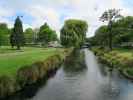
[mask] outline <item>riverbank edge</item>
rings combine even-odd
[[[120,59],[120,55],[117,59],[117,56],[116,58],[114,57],[118,55],[115,53],[117,52],[110,52],[103,49],[93,48],[91,48],[91,49],[98,58],[98,60],[102,63],[107,65],[112,69],[113,68],[117,69],[120,73],[121,74],[126,78],[132,80],[133,80],[133,76],[131,75],[127,72],[131,67],[133,64],[133,59],[128,60],[128,59],[123,57],[123,58]],[[126,61],[127,59],[127,63]]]
[[[0,77],[0,98],[4,98],[8,96],[13,95],[17,92],[21,91],[25,86],[33,84],[39,81],[39,80],[46,79],[49,75],[50,74],[54,71],[58,71],[56,70],[59,69],[61,64],[62,64],[62,63],[66,58],[68,56],[72,53],[73,49],[74,48],[68,48],[70,49],[66,49],[62,52],[61,53],[55,54],[47,58],[46,60],[42,61],[35,62],[29,66],[26,65],[20,68],[17,72],[17,73],[16,77],[10,77],[5,75],[1,76]]]

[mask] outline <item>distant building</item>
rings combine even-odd
[[[57,41],[50,41],[52,42],[48,42],[48,47],[62,47],[62,45]]]
[[[133,42],[122,42],[121,45],[121,47],[133,47]]]

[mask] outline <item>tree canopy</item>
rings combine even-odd
[[[45,24],[41,26],[38,34],[38,41],[44,43],[42,44],[46,44],[51,41],[56,41],[57,40],[57,36],[56,31],[52,30],[47,23],[43,23]]]
[[[28,43],[33,43],[35,39],[35,33],[33,29],[31,28],[27,28],[24,33],[25,38],[25,42]]]
[[[82,45],[85,41],[87,29],[88,29],[88,25],[85,21],[81,20],[74,19],[70,19],[66,21],[65,22],[65,23],[60,32],[61,34],[60,33],[61,44],[67,47],[74,46],[74,47],[78,47]]]
[[[112,49],[112,32],[113,22],[122,16],[120,14],[120,9],[110,9],[106,11],[105,11],[100,18],[100,20],[104,22],[105,21],[107,21],[108,25],[107,24],[108,30],[107,34],[108,32],[108,44],[110,45],[108,45],[111,51]]]
[[[6,23],[0,23],[0,45],[5,45],[9,44],[9,36],[10,30],[8,28]]]
[[[112,42],[113,46],[117,46],[120,45],[125,42],[133,42],[133,17],[131,16],[126,16],[128,17],[124,17],[112,23],[113,24],[112,29]],[[107,35],[108,31],[108,27],[109,26],[106,25],[102,26],[96,30],[95,35],[92,40],[93,40],[93,42],[95,45],[108,46],[108,33]]]
[[[10,42],[12,46],[17,46],[17,49],[20,49],[20,46],[24,45],[25,41],[24,35],[23,32],[23,28],[22,23],[19,17],[17,17],[15,21],[14,27],[10,36]]]

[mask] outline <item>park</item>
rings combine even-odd
[[[58,7],[53,3],[49,1],[45,3],[48,4],[45,9],[41,10],[41,4],[37,7],[35,0],[30,0],[35,3],[31,10],[26,4],[30,4],[29,2],[21,1],[16,3],[20,6],[21,10],[16,11],[14,16],[2,15],[1,10],[0,11],[0,100],[75,100],[132,100],[133,86],[133,20],[133,16],[129,14],[124,15],[121,8],[113,7],[103,9],[100,13],[97,5],[95,5],[92,13],[97,13],[96,15],[87,17],[85,12],[84,6],[89,7],[87,6],[81,0],[77,1],[70,2],[70,1],[65,2],[57,0]],[[21,8],[20,3],[25,4],[25,8]],[[71,14],[69,10],[72,10],[75,15]],[[55,7],[56,13],[55,13],[52,8]],[[2,18],[7,19],[2,21]],[[2,1],[6,4],[8,2]],[[74,6],[78,5],[79,8]],[[1,2],[0,5],[4,5]],[[84,11],[80,11],[82,8]],[[38,24],[37,22],[36,18],[38,19]],[[15,10],[16,8],[11,8]],[[93,18],[95,19],[93,23]],[[44,4],[44,2],[40,3]],[[28,8],[26,11],[26,7]],[[88,8],[89,10],[92,8]],[[58,15],[60,12],[60,16]],[[91,4],[88,5],[92,6]]]

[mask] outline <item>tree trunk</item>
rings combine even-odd
[[[12,49],[15,47],[13,46],[15,45],[11,44]]]
[[[109,33],[109,48],[112,52],[112,31],[111,33],[112,27],[112,21],[109,21],[108,27]]]
[[[112,52],[112,34],[110,30],[109,37],[109,48]]]
[[[17,50],[20,50],[20,45],[17,45]]]

